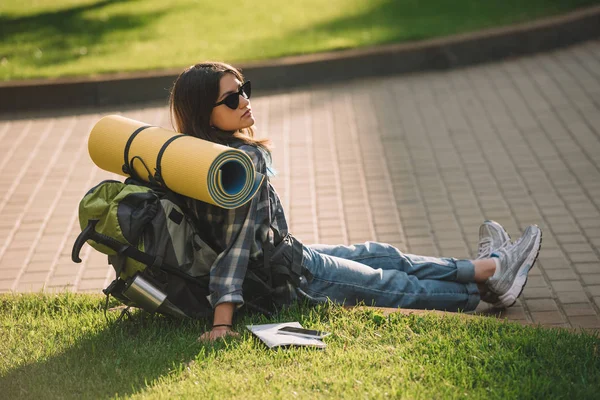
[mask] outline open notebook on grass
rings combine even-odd
[[[327,346],[324,342],[318,339],[307,338],[298,336],[279,334],[278,330],[283,327],[288,326],[293,327],[302,328],[299,322],[287,322],[285,323],[255,325],[247,325],[246,327],[265,344],[270,348],[283,347],[293,347],[304,346],[323,349]]]

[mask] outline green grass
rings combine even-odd
[[[323,329],[332,332],[325,351],[303,349],[269,350],[242,327],[247,323],[269,322],[261,317],[247,317],[235,324],[242,337],[214,343],[200,343],[195,340],[205,328],[204,322],[194,321],[179,322],[136,312],[133,320],[116,321],[117,312],[111,311],[107,322],[102,312],[103,298],[99,296],[69,294],[51,295],[35,294],[19,295],[0,295],[0,391],[2,398],[179,398],[241,398],[245,399],[290,398],[308,399],[321,398],[470,398],[503,399],[596,398],[600,389],[600,338],[589,334],[522,326],[489,318],[461,318],[457,316],[407,316],[397,313],[387,317],[371,309],[347,310],[332,304],[316,308],[296,307],[283,313],[277,321],[299,321],[306,327]]]
[[[269,59],[289,55],[302,54],[404,41],[411,41],[508,24],[561,13],[586,5],[599,4],[598,0],[386,0],[300,0],[283,2],[278,0],[245,0],[232,2],[208,0],[3,0],[0,4],[0,80],[101,74],[111,72],[172,68],[181,68],[203,60],[221,60],[232,62]]]

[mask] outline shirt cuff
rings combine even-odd
[[[214,292],[207,296],[207,298],[213,308],[222,303],[236,303],[236,308],[240,308],[244,303],[241,290],[236,290],[229,293],[226,293],[219,296],[219,294]]]

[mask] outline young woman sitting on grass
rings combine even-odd
[[[541,245],[542,233],[535,224],[526,228],[522,237],[513,243],[501,225],[493,221],[484,221],[479,232],[479,254],[476,260],[430,257],[405,254],[388,244],[371,242],[349,246],[341,245],[302,245],[295,239],[288,239],[302,255],[294,257],[294,246],[287,246],[279,260],[292,260],[313,277],[293,288],[297,299],[306,298],[319,301],[326,299],[339,303],[354,304],[361,302],[383,307],[472,311],[482,299],[500,308],[512,306],[522,291],[529,271],[535,262]],[[231,328],[234,311],[245,302],[242,287],[249,263],[261,263],[265,243],[273,243],[288,233],[285,214],[277,193],[267,178],[252,201],[237,209],[227,210],[198,201],[190,200],[197,217],[210,230],[211,237],[222,251],[210,270],[209,300],[214,310],[213,328],[199,338],[213,340],[228,335],[235,335]],[[268,175],[271,157],[267,139],[255,139],[252,127],[255,122],[250,103],[251,86],[234,67],[221,63],[202,63],[187,68],[174,83],[170,99],[171,116],[175,130],[206,140],[244,150],[252,159],[257,171]]]

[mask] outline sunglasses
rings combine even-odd
[[[223,104],[229,108],[234,110],[238,108],[239,104],[239,97],[242,96],[247,99],[249,99],[251,95],[251,85],[250,81],[246,81],[242,86],[241,84],[239,91],[228,95],[221,101],[215,104],[214,108]]]

